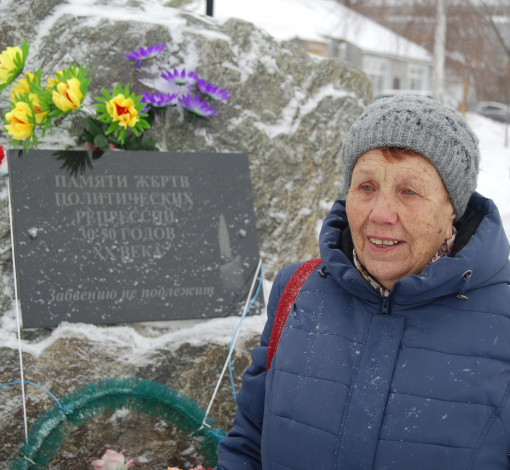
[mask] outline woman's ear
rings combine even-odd
[[[452,213],[449,218],[445,232],[445,240],[449,240],[453,235],[453,220],[454,222],[456,216],[454,212],[452,210]]]

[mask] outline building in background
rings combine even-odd
[[[264,29],[277,39],[291,41],[303,47],[309,52],[318,56],[343,59],[366,72],[372,80],[375,97],[396,93],[409,92],[427,95],[431,94],[431,80],[432,56],[426,49],[353,10],[333,0],[256,0],[214,0],[215,17],[220,18],[236,17],[251,22]]]
[[[349,62],[363,71],[372,79],[374,98],[400,93],[413,93],[425,95],[431,95],[431,73],[433,61],[432,55],[424,48],[391,31],[387,28],[343,5],[336,4],[336,9],[326,0],[323,4],[324,9],[336,16],[336,21],[323,28],[322,22],[316,21],[317,33],[323,36],[323,41],[309,40],[301,34],[291,41],[305,48],[308,52],[330,58],[338,58]],[[317,16],[319,16],[320,1],[314,9]]]
[[[307,40],[298,36],[292,39],[294,43],[298,44],[310,53],[324,57],[342,59],[363,70],[372,80],[374,98],[400,93],[414,93],[428,96],[431,95],[431,84],[432,56],[427,50],[413,43],[366,18],[352,12],[355,20],[339,27],[336,31],[329,31],[329,37],[324,37],[323,42]]]
[[[457,107],[465,97],[468,105],[480,100],[510,103],[510,0],[457,0],[448,2],[446,20],[447,24],[445,74],[445,103]],[[418,43],[432,53],[434,46],[434,39],[437,13],[435,0],[336,0],[346,5],[411,41]]]

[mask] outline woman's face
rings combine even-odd
[[[373,149],[362,155],[354,167],[350,189],[347,198],[347,214],[357,255],[360,261],[366,268],[384,287],[391,290],[394,283],[408,275],[420,273],[439,249],[444,241],[452,237],[452,226],[455,216],[447,192],[435,167],[425,157],[404,155],[401,160],[393,159],[387,160],[380,149]]]

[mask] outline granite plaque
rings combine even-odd
[[[54,151],[31,150],[27,155],[9,150],[9,172],[19,296],[24,328],[54,326],[62,321],[107,324],[125,322],[207,318],[239,314],[249,289],[259,258],[248,158],[243,154],[178,153],[132,151],[114,151],[92,160],[92,154],[84,151],[59,152],[57,160]],[[252,312],[261,313],[263,295],[259,295]]]

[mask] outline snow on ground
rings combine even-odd
[[[52,331],[50,336],[38,342],[21,340],[21,347],[22,351],[37,357],[47,348],[60,338],[65,338],[77,336],[85,337],[89,341],[102,344],[106,347],[118,347],[124,350],[123,356],[118,356],[120,360],[137,362],[143,356],[161,348],[186,342],[193,344],[202,344],[213,341],[225,344],[230,343],[239,324],[240,317],[230,317],[207,320],[198,320],[176,321],[145,323],[144,332],[147,336],[141,334],[131,326],[127,325],[112,326],[108,327],[79,323],[62,323]],[[4,347],[18,349],[16,313],[14,307],[0,318],[0,344]],[[239,337],[252,332],[261,333],[268,315],[264,314],[246,317],[242,324]]]
[[[468,123],[476,134],[480,141],[481,163],[477,189],[480,194],[493,200],[498,208],[502,218],[505,231],[508,238],[510,235],[510,147],[504,147],[505,137],[505,124],[497,122],[474,113],[467,113],[467,119]]]

